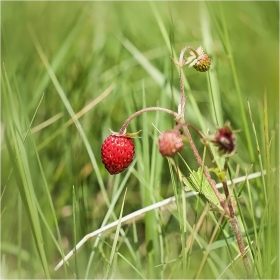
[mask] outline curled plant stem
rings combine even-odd
[[[136,117],[143,113],[150,111],[162,111],[172,115],[177,119],[179,118],[179,114],[171,110],[165,108],[159,107],[149,107],[140,110],[136,112],[127,119],[124,123],[122,127],[119,132],[119,135],[121,135],[125,134],[126,128],[131,121]]]
[[[179,58],[178,64],[177,62],[176,64],[181,68],[185,65],[186,61],[184,58],[184,53],[185,55],[186,50],[188,50],[192,52],[193,52],[196,57],[199,57],[199,55],[197,51],[193,48],[189,46],[185,46],[181,51]]]
[[[181,106],[179,114],[182,116],[182,121],[180,122],[184,122],[184,115],[186,103],[185,89],[184,82],[183,71],[184,59],[184,55],[186,51],[188,48],[188,46],[185,46],[182,50],[180,54],[179,61],[178,66],[179,64],[179,71],[180,85],[181,97],[181,101],[179,106]]]
[[[179,60],[178,64],[181,69],[184,65],[184,55],[186,51],[186,50],[190,48],[189,46],[185,46],[181,51],[179,58]]]
[[[184,121],[184,114],[186,102],[186,97],[184,91],[184,85],[183,70],[182,69],[185,64],[184,55],[186,51],[186,50],[190,50],[194,52],[197,57],[198,55],[198,53],[192,48],[188,46],[185,46],[181,51],[178,63],[177,63],[174,61],[179,67],[180,88],[181,93],[181,97],[180,108],[179,112],[181,119],[181,123],[185,122]]]

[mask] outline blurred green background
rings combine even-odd
[[[259,171],[267,166],[261,166],[248,111],[247,100],[249,101],[260,146],[260,153],[264,161],[266,151],[264,125],[264,94],[267,94],[268,110],[270,166],[276,168],[278,163],[279,75],[279,2],[233,2],[16,2],[1,2],[1,73],[2,88],[1,133],[2,137],[1,156],[1,240],[2,272],[4,278],[44,278],[48,276],[43,269],[33,237],[32,225],[24,197],[27,191],[23,187],[23,178],[17,156],[23,157],[22,166],[28,167],[33,191],[41,210],[39,217],[46,258],[51,277],[56,278],[74,277],[74,272],[84,279],[87,267],[89,278],[104,278],[113,237],[109,235],[103,237],[94,257],[93,263],[88,265],[94,240],[87,243],[77,255],[77,263],[71,258],[71,269],[52,270],[62,257],[53,240],[59,240],[56,223],[61,237],[60,247],[66,255],[75,245],[74,231],[78,241],[86,234],[100,227],[108,208],[102,187],[106,190],[110,202],[127,173],[111,177],[103,167],[100,157],[100,148],[103,141],[109,134],[109,128],[117,132],[130,114],[146,106],[161,106],[176,111],[179,98],[179,82],[178,69],[169,57],[177,57],[184,46],[189,45],[196,48],[202,44],[212,59],[211,78],[210,85],[206,75],[186,67],[184,71],[189,87],[186,92],[189,98],[186,113],[186,120],[199,127],[203,132],[212,131],[226,121],[230,121],[233,129],[241,129],[237,140],[238,150],[233,162],[233,171],[239,170],[239,175]],[[146,148],[141,138],[136,140],[136,173],[130,175],[125,181],[128,188],[124,210],[124,216],[148,204],[143,197],[143,178],[149,182],[151,175],[147,173],[153,158],[157,162],[155,188],[162,198],[172,196],[173,192],[167,160],[153,154],[157,133],[152,123],[161,131],[173,128],[173,118],[165,114],[147,113],[146,119],[136,118],[127,129],[135,131],[142,130],[148,140]],[[192,264],[186,276],[175,266],[154,269],[147,265],[146,253],[148,246],[145,240],[147,219],[134,224],[135,228],[124,228],[138,256],[135,266],[148,278],[193,278],[198,264]],[[100,99],[92,109],[86,111],[79,120],[90,146],[92,158],[75,124],[64,126],[71,118],[38,53],[38,43],[42,50],[75,113],[77,113],[109,88],[111,92]],[[165,261],[177,258],[180,252],[180,230],[175,218],[170,217],[161,224],[164,241],[170,246]],[[115,277],[124,278],[140,278],[130,264],[120,261]],[[221,119],[214,119],[209,91],[210,86],[219,95],[217,106]],[[199,168],[190,149],[184,149],[182,155],[193,169]],[[264,194],[260,191],[262,182],[257,183],[252,202],[261,206]],[[14,154],[15,138],[11,131],[15,128],[23,144],[21,152]],[[76,193],[76,227],[73,231],[73,185]],[[244,123],[240,105],[244,109],[251,141],[246,138]],[[213,278],[217,275],[207,266],[200,278]],[[190,223],[197,218],[190,206],[188,217]],[[113,209],[119,215],[123,195]],[[120,248],[121,252],[129,260],[129,249]],[[201,153],[203,148],[198,139],[194,136]],[[238,88],[242,96],[241,103],[237,95]],[[46,120],[52,120],[46,126],[40,127]],[[202,252],[193,257],[200,261]],[[136,231],[138,235],[136,243],[133,235]],[[31,133],[24,139],[30,127]],[[10,153],[7,141],[12,148]]]

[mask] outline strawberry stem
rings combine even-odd
[[[217,190],[215,182],[213,181],[209,172],[207,168],[203,166],[203,161],[199,154],[197,149],[193,141],[190,133],[187,126],[188,125],[184,126],[183,127],[184,132],[187,137],[194,155],[196,158],[198,163],[203,169],[203,173],[204,173],[206,178],[214,192],[225,212],[227,216],[230,216],[230,213],[228,207],[222,197],[219,191]]]
[[[136,112],[127,119],[120,130],[118,134],[120,135],[124,135],[126,130],[126,128],[131,121],[136,117],[143,113],[150,111],[162,111],[172,115],[177,119],[179,119],[179,114],[171,110],[165,108],[159,107],[149,107],[140,110]]]
[[[173,59],[174,63],[179,66],[179,76],[180,82],[181,100],[179,106],[179,110],[178,112],[180,116],[180,123],[184,123],[184,116],[186,101],[186,97],[184,91],[184,85],[183,70],[182,69],[185,64],[186,60],[184,59],[184,55],[187,50],[192,51],[195,55],[197,58],[199,55],[195,49],[189,46],[185,46],[181,51],[178,62]]]
[[[179,59],[178,63],[174,62],[181,68],[185,65],[184,53],[185,55],[186,50],[190,50],[188,51],[193,52],[196,57],[196,58],[200,56],[199,55],[197,51],[193,48],[189,46],[185,46],[181,51],[179,58]]]
[[[230,223],[238,244],[239,249],[242,256],[243,262],[247,275],[248,278],[251,278],[251,269],[248,257],[246,253],[246,251],[239,225],[235,213],[229,191],[228,187],[227,182],[226,176],[223,176],[222,183],[224,191],[226,198],[227,205],[229,209],[230,217]],[[224,169],[223,170],[226,175],[228,168],[228,162],[229,158],[226,158],[224,165]]]
[[[199,154],[188,128],[189,125],[192,128],[198,133],[200,137],[204,138],[202,133],[197,129],[193,126],[184,122],[184,113],[186,101],[184,90],[184,85],[183,72],[182,68],[185,64],[184,54],[187,49],[193,53],[197,57],[199,56],[198,52],[194,49],[186,45],[182,50],[180,54],[179,61],[177,62],[173,60],[175,64],[179,66],[180,89],[181,93],[181,101],[179,105],[179,109],[180,123],[183,124],[183,128],[184,132],[187,137],[195,157],[196,157],[197,161],[202,168],[207,180],[212,188],[215,194],[224,210],[226,215],[230,218],[229,220],[236,238],[239,249],[242,256],[244,265],[248,278],[250,278],[251,272],[250,264],[247,256],[244,244],[238,223],[232,203],[225,175],[222,182],[226,199],[224,200],[221,195],[219,191],[217,190],[215,182],[212,179],[208,170],[203,166],[203,162]],[[228,167],[228,159],[226,159],[224,167],[224,171],[226,175]]]

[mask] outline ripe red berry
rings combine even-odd
[[[173,130],[171,131],[166,131],[161,134],[158,140],[158,144],[160,153],[164,156],[172,157],[182,149],[184,145],[183,140],[179,132]]]
[[[101,150],[102,161],[105,167],[111,175],[117,174],[123,171],[129,166],[133,159],[135,153],[134,148],[134,144],[132,139],[124,136],[110,135],[105,140],[102,145]]]

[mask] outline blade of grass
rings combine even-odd
[[[216,277],[219,279],[223,277],[222,276],[225,272],[227,270],[231,267],[235,265],[234,264],[237,262],[240,262],[241,260],[241,254],[239,254],[241,253],[237,254],[233,261],[228,265],[225,269],[219,276],[220,277]],[[252,243],[251,242],[250,246],[248,246],[244,249],[247,251],[248,251],[249,247],[251,246],[254,244]]]
[[[74,244],[77,244],[77,233],[76,216],[76,197],[75,188],[73,185],[72,190],[72,195],[73,213],[73,228]],[[79,279],[80,278],[79,276],[78,265],[77,254],[75,254],[75,278]],[[76,253],[76,246],[74,249]]]
[[[47,196],[55,224],[56,229],[59,243],[56,240],[56,238],[53,233],[52,229],[50,229],[49,223],[46,218],[40,206],[40,204],[37,200],[37,197],[36,200],[37,208],[40,216],[47,229],[48,232],[56,247],[60,253],[63,258],[64,256],[64,252],[59,248],[63,248],[63,244],[56,215],[53,203],[51,196],[42,164],[39,156],[37,147],[33,138],[34,137],[29,137],[31,142],[32,142],[33,148],[33,152],[35,153],[38,164],[40,170],[44,188],[44,192]],[[30,122],[26,118],[26,123],[29,123],[28,129],[24,137],[24,141],[32,134],[32,130],[31,128],[37,114],[37,113],[45,95],[43,94],[37,106]],[[16,82],[17,93],[17,97],[23,105],[23,100],[22,100],[18,85]],[[65,274],[67,278],[67,271],[65,266]]]
[[[131,266],[129,267],[132,267],[135,272],[143,279],[146,279],[144,275],[140,272],[141,271],[136,268],[139,266],[134,266],[132,263],[127,260],[127,258],[125,258],[122,254],[118,252],[117,254],[125,261]]]
[[[274,238],[279,235],[279,201],[276,199],[279,198],[279,188],[271,175],[272,166],[271,165],[270,139],[269,130],[269,122],[267,94],[265,90],[264,99],[264,117],[265,157],[265,163],[267,170],[267,174],[265,182],[267,189],[267,198],[268,200],[266,205],[267,207],[266,218],[265,220],[267,225],[265,233],[265,247],[266,249],[263,256],[264,262],[264,277],[267,278],[275,277],[279,272],[275,266],[271,262],[274,257],[279,257],[279,252],[277,248],[279,249],[279,241]]]
[[[219,10],[221,18],[221,28],[220,26],[216,26],[216,27],[220,32],[219,34],[222,42],[225,48],[226,53],[228,57],[230,66],[231,68],[232,76],[235,87],[237,97],[239,104],[239,108],[244,128],[246,140],[247,142],[247,148],[249,152],[250,158],[252,162],[255,162],[255,157],[252,146],[252,141],[251,136],[249,130],[249,126],[248,121],[246,117],[244,105],[244,101],[241,90],[235,64],[233,52],[232,52],[230,39],[227,26],[227,22],[225,16],[224,10],[221,3],[219,3]],[[218,20],[215,20],[216,24],[218,24]]]
[[[85,134],[83,129],[76,116],[69,102],[54,73],[35,35],[32,30],[30,30],[35,47],[42,61],[45,66],[48,73],[64,105],[72,119],[83,141],[95,171],[100,188],[105,201],[109,209],[111,209],[110,202],[103,182],[101,176],[96,160],[89,143],[88,139]],[[96,247],[99,242],[100,238],[98,238],[95,243],[94,248]],[[95,253],[91,253],[90,259],[92,262]],[[86,271],[87,276],[89,271],[90,265],[90,261],[88,267]],[[104,223],[105,219],[103,222]]]
[[[207,258],[207,257],[209,253],[208,252],[204,254],[204,257],[200,267],[197,272],[196,274],[196,278],[198,278],[201,272],[205,262],[206,260],[210,265],[211,261],[211,260]],[[194,227],[189,226],[191,232],[193,237],[193,241],[195,238],[197,242],[198,241],[197,236],[198,236],[197,227],[192,228]],[[220,225],[222,220],[216,221],[216,219],[213,214],[211,215],[210,215],[213,220],[213,221],[220,230],[222,230],[222,228]],[[232,257],[231,251],[229,245],[228,241],[227,243],[226,235],[222,233],[223,234],[225,239],[225,243],[227,247],[229,255],[229,257]],[[179,169],[175,171],[178,173],[179,178],[181,178],[181,180],[184,180],[183,175],[182,175],[180,170]],[[199,185],[204,181],[199,182],[196,178],[196,185],[197,183],[196,190],[199,190],[200,193],[200,187]],[[184,163],[187,167],[189,169],[188,165],[184,159],[180,156],[180,157]],[[233,244],[233,245],[238,252],[238,247]],[[210,245],[208,243],[206,250],[208,250],[208,248]],[[198,210],[197,206],[195,212],[199,211]],[[199,202],[202,202],[200,199]],[[193,173],[192,171],[189,172]],[[200,246],[202,245],[200,244],[199,244]],[[203,204],[205,203],[204,201]],[[212,242],[211,240],[210,243]]]
[[[222,114],[221,95],[220,97],[219,84],[216,69],[216,62],[215,64],[216,59],[212,59],[212,63],[211,67],[207,73],[207,77],[209,96],[210,105],[212,114],[212,119],[214,123],[215,123],[217,127],[221,127],[224,123]],[[204,46],[207,54],[212,57],[213,55],[213,41],[211,33],[211,23],[209,17],[208,11],[206,7],[204,2],[200,2],[200,19],[201,23],[202,35]]]
[[[256,149],[258,152],[258,158],[261,171],[264,170],[263,167],[263,161],[262,159],[260,147],[257,134],[255,125],[253,119],[252,113],[249,100],[247,100],[249,116],[250,118],[251,124],[253,131],[256,145]],[[267,204],[267,188],[264,176],[264,173],[261,178],[262,179],[262,183],[263,191],[265,198],[265,204]],[[267,112],[264,111],[264,118],[266,122],[266,120]],[[267,178],[269,178],[270,171],[269,173],[268,171]],[[268,170],[271,168],[267,169]]]
[[[17,263],[18,279],[21,279],[22,260],[21,256],[22,254],[22,219],[22,201],[20,196],[18,193],[18,232],[17,236],[18,234],[17,240],[18,238],[18,243],[17,245],[19,248],[18,260]]]
[[[154,130],[153,137],[152,151],[151,158],[151,169],[150,184],[151,186],[155,186],[153,191],[154,193],[159,191],[158,189],[157,191],[158,184],[161,180],[161,176],[160,176],[162,169],[162,157],[158,151],[158,145],[156,140],[158,136],[158,134],[157,130]],[[162,230],[160,220],[160,216],[159,212],[155,211],[155,214],[157,222],[157,226],[155,229],[155,235],[157,235],[158,242],[155,244],[158,246],[155,250],[155,264],[159,263],[163,263],[164,259],[163,258],[164,251],[163,246],[163,241]],[[160,118],[159,117],[159,112],[156,113],[155,125],[158,126]],[[161,269],[161,274],[158,273],[158,277],[164,278],[163,276],[163,272]],[[163,119],[160,121],[164,121]],[[154,201],[152,202],[155,202],[155,198]]]
[[[126,185],[127,181],[130,176],[131,171],[133,168],[136,162],[134,160],[130,166],[128,171],[122,181],[110,204],[110,205],[101,225],[101,228],[107,226],[105,226],[111,215],[114,219],[116,216],[114,212],[114,208],[121,194],[121,193]],[[85,278],[87,279],[90,271],[91,266],[93,262],[93,259],[95,255],[95,252],[100,240],[101,234],[100,234],[96,240],[93,246],[93,249],[89,258],[87,269],[85,274]],[[87,235],[87,237],[85,237],[77,244],[76,249],[80,248],[88,239],[90,235]],[[73,254],[73,250],[65,257],[65,261],[67,261]],[[125,236],[125,232],[121,229],[121,233],[124,237]],[[55,269],[56,271],[60,266],[61,265],[57,265]],[[127,244],[129,249],[130,248],[129,244]],[[62,261],[59,263],[62,264]]]
[[[175,104],[179,104],[180,98],[180,92],[175,88],[172,89],[173,95],[169,89],[168,83],[166,83],[166,79],[162,73],[150,63],[147,59],[128,39],[121,35],[119,35],[118,38],[120,41],[139,63],[151,76],[154,80],[163,90],[169,97],[175,99]],[[191,104],[186,104],[186,110],[188,113],[188,120],[191,122],[195,122],[199,121],[201,127],[204,128],[204,124],[209,122],[205,118],[201,117],[198,107],[195,100],[192,95],[188,94]],[[190,92],[190,88],[185,88]]]
[[[126,222],[130,220],[134,220],[135,218],[155,209],[157,209],[165,206],[171,203],[174,203],[176,200],[175,196],[172,196],[172,197],[165,199],[161,201],[140,209],[122,218],[121,222],[123,223]],[[92,238],[108,230],[113,228],[117,225],[119,221],[118,220],[111,223],[101,227],[93,232],[86,235],[76,246],[76,250],[80,249],[83,245],[86,242],[91,238]],[[228,185],[235,184],[242,182],[246,180],[251,180],[259,177],[263,174],[261,172],[257,172],[249,175],[240,177],[227,182]],[[62,266],[64,262],[68,261],[74,253],[74,249],[65,256],[64,260],[60,261],[58,265],[56,266],[54,270],[56,271]],[[198,193],[193,191],[187,191],[189,192],[185,192],[185,198],[191,197],[197,195],[198,195]],[[215,186],[218,188],[222,188],[222,184],[220,183]],[[119,197],[116,193],[116,197],[118,198]],[[112,201],[112,205],[114,206],[114,204]]]
[[[32,180],[27,152],[22,138],[20,125],[18,113],[14,105],[14,101],[12,100],[13,94],[8,78],[7,74],[4,67],[4,71],[6,86],[7,88],[4,92],[4,97],[5,104],[10,121],[7,125],[10,133],[11,141],[8,137],[6,132],[5,135],[5,139],[12,164],[16,174],[17,183],[28,217],[33,235],[37,251],[39,255],[42,265],[44,271],[47,278],[50,278],[50,274],[44,247],[42,234],[38,212],[36,205],[36,196]],[[11,143],[13,143],[13,149],[11,144]]]
[[[190,120],[190,122],[198,122],[202,130],[202,131],[206,131],[207,123],[208,125],[208,120],[204,118],[199,109],[197,102],[194,97],[189,83],[185,75],[184,78],[184,84],[187,92],[187,96],[190,101],[190,105],[188,102],[186,106],[186,110],[188,116],[188,120]],[[150,2],[154,15],[158,24],[166,45],[169,50],[170,55],[174,55],[174,59],[178,59],[176,52],[171,44],[170,39],[168,35],[168,32],[158,11],[154,2]],[[152,76],[152,75],[154,71],[148,71],[153,67],[151,64],[147,63],[142,63],[143,68],[145,68],[148,73]],[[175,95],[176,104],[180,103],[179,102],[179,100],[180,92],[175,89],[171,89],[174,91]],[[139,56],[138,62],[140,63],[145,60]],[[179,70],[177,66],[176,68],[179,74]],[[166,87],[165,91],[167,92],[168,90]],[[161,85],[160,83],[157,84]]]
[[[139,246],[138,232],[137,231],[136,221],[134,221],[133,223],[132,221],[133,235],[133,242],[137,247],[137,245]],[[136,257],[135,258],[135,263],[137,268],[141,271],[142,271],[141,255],[140,254],[139,250],[135,250]]]
[[[58,234],[60,242],[61,245],[62,243],[60,234],[54,209],[48,188],[43,170],[34,140],[32,137],[30,137],[38,162],[43,180],[45,188],[45,192],[48,196],[54,219],[56,223],[56,227]],[[52,238],[58,249],[60,248],[54,236],[53,235],[52,230],[49,229],[48,224],[41,209],[36,197],[35,197],[37,208],[40,216],[42,220],[45,224]],[[43,99],[44,95],[43,95],[36,108],[30,123],[28,119],[26,119],[26,123],[29,123],[28,127],[28,131],[25,134],[24,139],[23,137],[23,142],[25,142],[27,138],[30,134],[30,129]],[[19,219],[18,241],[19,246],[21,249],[21,239],[20,235],[22,234],[21,225],[22,218]],[[18,84],[16,82],[16,78],[15,80],[17,91],[17,97],[21,104],[23,104],[23,101],[19,92]],[[18,270],[20,274],[20,257],[18,260]],[[19,197],[19,202],[20,204],[21,200]],[[11,170],[11,175],[13,171],[14,170]]]
[[[109,261],[105,275],[105,277],[107,280],[110,276],[111,279],[111,274],[109,277],[110,272],[113,268],[113,261],[116,255],[116,248],[118,240],[120,234],[121,222],[120,223],[123,213],[124,204],[127,191],[127,187],[125,190],[124,197],[122,203],[121,209],[119,217],[119,221],[117,226],[115,235],[112,248],[111,247],[111,252]]]
[[[74,19],[75,23],[75,24],[71,25],[75,27],[70,31],[68,36],[64,41],[61,46],[55,54],[54,58],[50,64],[54,72],[56,72],[63,64],[66,58],[66,56],[69,50],[73,44],[74,40],[76,40],[78,35],[83,27],[85,23],[87,18],[84,13],[85,12],[78,12],[77,10],[78,20],[77,17]],[[47,86],[50,80],[50,76],[46,72],[40,80],[40,82],[31,101],[31,108],[36,104],[38,103],[38,99],[37,96],[40,96]],[[30,24],[29,23],[28,27],[31,31],[32,28]]]
[[[187,275],[187,266],[186,255],[187,257],[186,250],[186,236],[187,232],[186,225],[186,220],[184,215],[184,211],[183,207],[187,206],[182,202],[186,199],[185,198],[181,196],[184,194],[184,190],[181,186],[181,181],[179,187],[177,182],[176,181],[170,159],[168,159],[168,163],[170,172],[171,180],[177,208],[178,216],[178,220],[180,229],[181,243],[182,247],[181,256],[182,254],[183,275]]]
[[[154,212],[149,212],[145,217],[145,242],[149,245],[147,249],[148,264],[149,278],[158,278],[154,269],[155,265],[156,257],[156,253],[158,246],[158,240],[154,240],[156,239],[154,226],[156,222],[156,216]],[[142,133],[142,142],[143,148],[142,152],[144,156],[143,157],[143,168],[144,166],[143,173],[145,182],[150,182],[150,156],[149,137],[149,133],[147,129],[144,129]],[[143,201],[143,207],[146,207],[154,202],[153,191],[153,186],[148,184],[148,189],[144,187],[141,188],[142,197]],[[145,90],[144,83],[142,83],[142,106],[143,108],[147,107],[146,104]],[[147,127],[148,121],[147,115],[143,113],[142,118],[142,128]]]
[[[54,73],[36,37],[32,30],[29,32],[31,32],[34,44],[37,51],[41,59],[44,64],[49,75],[61,99],[78,130],[80,134],[86,148],[88,152],[90,159],[95,171],[104,199],[109,209],[110,209],[110,204],[108,196],[103,182],[99,170],[96,160],[89,143],[88,139],[85,134],[83,129],[78,120],[69,102]],[[95,254],[92,254],[90,259],[91,261],[94,255]],[[95,245],[96,247],[100,239],[97,239],[97,243]],[[89,270],[89,266],[86,272],[86,274],[87,274]]]
[[[94,155],[90,146],[90,144],[80,123],[69,102],[65,93],[60,85],[59,81],[58,81],[54,72],[37,39],[35,35],[32,30],[30,30],[35,47],[53,83],[64,105],[72,119],[83,141],[95,171],[99,185],[100,187],[105,200],[108,207],[110,205],[106,190],[100,174],[96,159]]]
[[[112,84],[110,86],[95,99],[87,105],[81,110],[77,113],[76,114],[76,118],[78,119],[83,116],[83,115],[94,107],[112,92],[116,85]],[[74,122],[73,118],[71,118],[60,127],[44,141],[39,145],[38,145],[37,149],[40,150],[62,133],[65,129],[74,123]],[[39,128],[40,129],[46,125],[45,122],[34,129],[36,132]],[[63,115],[62,113],[61,116]]]
[[[39,202],[37,202],[37,207],[41,217],[42,221],[44,222],[47,229],[53,241],[61,255],[63,258],[65,255],[63,249],[63,244],[61,236],[57,217],[55,209],[51,195],[50,190],[49,191],[47,180],[44,171],[38,152],[37,148],[32,137],[31,137],[36,157],[39,167],[41,174],[41,175],[43,182],[44,192],[47,197],[52,216],[55,224],[55,228],[57,233],[58,238],[58,242],[57,242],[55,237],[54,237],[52,229],[50,229],[47,221],[43,213],[43,211],[41,211]],[[64,266],[66,278],[68,275],[67,270]],[[28,132],[31,133],[30,129]]]

